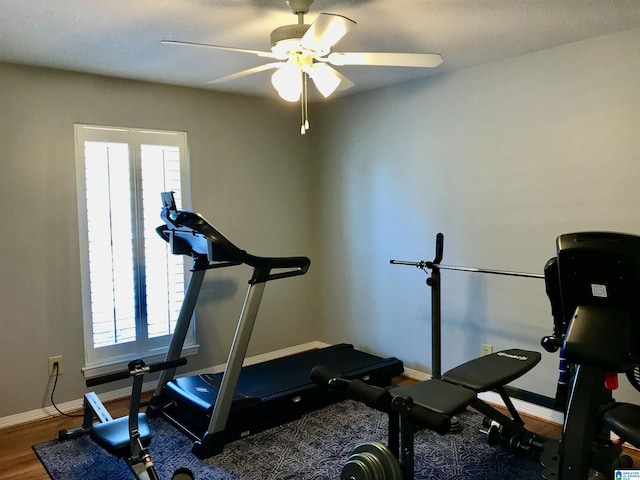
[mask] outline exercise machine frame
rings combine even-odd
[[[128,378],[132,378],[132,388],[128,416],[114,419],[94,391],[84,394],[84,404],[83,421],[80,427],[70,430],[63,429],[58,432],[58,440],[64,440],[89,434],[92,440],[112,455],[120,456],[124,459],[131,470],[140,480],[160,480],[148,448],[151,441],[151,434],[146,415],[140,412],[143,382],[145,374],[170,369],[174,369],[187,363],[186,358],[179,358],[175,360],[147,365],[140,359],[130,361],[126,370],[90,378],[86,380],[87,388]],[[193,475],[188,469],[182,468],[174,472],[172,479],[181,480],[193,479]],[[98,422],[94,423],[96,417]]]
[[[391,379],[403,372],[402,362],[395,358],[383,359],[354,349],[352,345],[342,344],[306,351],[242,368],[266,283],[270,281],[304,275],[310,266],[308,257],[257,257],[235,246],[199,214],[177,209],[171,191],[162,195],[163,206],[161,214],[164,224],[156,229],[158,234],[169,243],[173,254],[190,256],[193,260],[192,271],[166,359],[171,360],[180,355],[205,275],[208,270],[245,264],[253,268],[246,295],[224,371],[221,377],[217,374],[206,374],[174,379],[174,371],[168,369],[161,376],[147,411],[150,416],[162,415],[194,440],[192,451],[198,458],[206,458],[222,452],[225,443],[300,417],[305,412],[336,401],[309,381],[309,373],[313,366],[324,361],[339,362],[346,365],[352,375],[388,385]]]
[[[225,440],[224,434],[239,377],[244,361],[266,283],[272,280],[304,275],[310,266],[310,260],[306,257],[259,257],[251,255],[235,246],[197,213],[178,211],[172,192],[162,192],[163,207],[161,216],[165,223],[157,228],[157,233],[170,244],[172,253],[188,255],[193,258],[192,272],[166,358],[168,362],[180,356],[206,271],[210,269],[239,265],[245,263],[254,268],[227,361],[225,370],[208,427],[203,437],[194,443],[193,453],[201,459],[222,451]],[[164,407],[162,398],[163,388],[174,377],[175,369],[168,369],[162,373],[147,412],[155,416]]]
[[[640,421],[640,409],[634,405],[621,406],[612,399],[611,390],[617,382],[607,385],[606,378],[612,374],[627,373],[635,386],[633,371],[638,371],[640,360],[640,321],[638,317],[640,310],[640,236],[607,232],[580,232],[558,236],[556,241],[557,257],[549,261],[545,270],[554,316],[553,334],[542,339],[542,345],[551,353],[563,347],[567,361],[573,365],[574,370],[569,393],[561,441],[545,446],[543,457],[547,476],[563,480],[583,480],[587,478],[599,478],[599,473],[609,474],[613,468],[630,468],[629,457],[620,457],[621,447],[609,440],[609,429],[613,428],[640,444],[640,432],[635,422]]]

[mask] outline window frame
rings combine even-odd
[[[85,142],[127,143],[129,158],[129,166],[132,176],[130,189],[131,193],[140,188],[141,177],[140,170],[142,145],[178,146],[180,153],[181,208],[189,209],[191,200],[189,151],[188,153],[187,132],[139,128],[106,126],[74,123],[76,167],[76,181],[78,216],[79,247],[81,274],[81,289],[83,320],[83,332],[85,365],[82,369],[85,379],[123,369],[130,360],[142,357],[148,362],[164,360],[173,332],[158,338],[148,338],[146,326],[140,330],[136,329],[136,340],[128,343],[97,348],[94,344],[89,258],[88,216],[87,207],[85,166]],[[195,318],[193,317],[183,351],[183,355],[193,355],[197,353],[199,346],[196,342]],[[144,240],[134,233],[133,238],[135,245],[131,248],[140,250],[144,256]],[[191,263],[185,258],[184,267],[185,290],[189,280]],[[143,341],[149,347],[143,351],[139,349],[141,333],[147,336]],[[135,194],[131,200],[132,210],[136,210],[138,198]],[[160,218],[161,202],[158,197],[158,226],[163,222]],[[135,212],[136,222],[142,221],[143,211]],[[137,234],[142,229],[136,229]]]

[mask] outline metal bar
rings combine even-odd
[[[523,272],[508,271],[482,268],[459,266],[439,264],[437,263],[422,261],[416,262],[397,260],[391,260],[390,264],[413,266],[423,269],[427,268],[431,269],[436,268],[443,270],[463,271],[477,273],[483,273],[499,275],[544,279],[545,278],[544,274],[538,274]]]
[[[508,271],[491,269],[468,267],[448,265],[437,264],[433,264],[433,266],[445,270],[453,270],[470,272],[481,273],[510,276],[533,278],[537,278],[544,279],[544,274],[538,274],[522,272]]]
[[[193,270],[190,278],[187,287],[176,325],[173,333],[168,351],[165,357],[166,362],[177,360],[181,355],[196,304],[203,282],[206,270]],[[164,386],[174,378],[176,368],[171,368],[162,371],[155,390],[153,397],[160,397]]]
[[[432,267],[432,272],[431,277],[426,282],[431,288],[432,330],[432,378],[440,380],[442,375],[441,324],[441,276],[439,267]],[[441,262],[443,256],[444,238],[443,233],[438,233],[436,236],[435,255],[432,264]]]
[[[437,379],[441,379],[442,375],[442,365],[441,358],[442,354],[441,341],[441,276],[439,268],[433,268],[431,276],[427,282],[431,289],[432,341],[432,378]]]
[[[427,268],[429,262],[422,261],[416,262],[409,261],[395,260],[390,260],[390,264],[394,264],[411,266],[415,266],[418,268]]]
[[[581,364],[576,367],[573,387],[571,393],[568,407],[566,412],[562,435],[561,449],[557,477],[563,480],[582,480],[588,478],[589,468],[589,461],[596,432],[599,417],[598,412],[601,407],[602,395],[605,376],[604,370],[593,366]]]
[[[249,286],[229,355],[206,435],[219,433],[224,431],[231,408],[237,384],[246,354],[259,307],[266,283],[258,283]]]

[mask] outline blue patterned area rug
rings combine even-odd
[[[199,480],[337,480],[352,450],[360,443],[376,441],[386,443],[387,419],[385,415],[356,402],[344,401],[306,415],[301,419],[229,444],[221,455],[202,461],[191,454],[191,442],[162,419],[155,419],[151,424],[153,439],[150,450],[161,478],[168,480],[178,467],[189,467]],[[462,433],[442,436],[426,431],[416,434],[415,449],[416,457],[415,480],[441,480],[446,478],[484,480],[529,480],[541,478],[542,468],[538,463],[522,455],[517,455],[500,446],[489,446],[484,435],[479,432],[482,416],[467,412],[459,417],[464,427]],[[53,480],[108,479],[135,479],[123,461],[107,454],[87,437],[62,441],[54,440],[34,446],[34,450]]]

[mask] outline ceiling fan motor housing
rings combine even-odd
[[[304,14],[308,13],[311,5],[312,5],[314,0],[287,0],[286,2],[290,9],[294,14]]]
[[[286,54],[290,53],[292,48],[299,50],[300,48],[300,40],[311,26],[307,24],[293,24],[279,27],[275,29],[271,32],[271,48],[274,53],[279,53]]]
[[[290,25],[286,25],[279,27],[275,29],[271,32],[271,44],[274,45],[283,40],[288,40],[293,39],[300,40],[304,35],[311,25],[308,24],[294,24]]]

